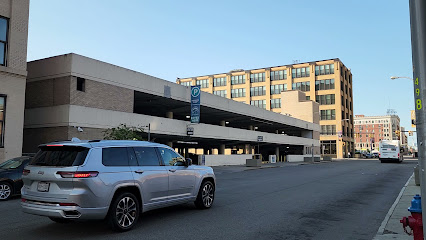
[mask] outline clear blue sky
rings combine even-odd
[[[355,114],[374,115],[385,115],[388,108],[395,109],[401,120],[401,126],[411,129],[410,110],[414,109],[412,81],[406,79],[390,80],[390,75],[412,77],[411,43],[408,0],[364,0],[352,1],[330,0],[232,1],[217,0],[213,1],[190,1],[160,0],[152,1],[130,0],[123,1],[99,0],[30,0],[28,61],[72,52],[175,82],[177,77],[187,77],[224,72],[234,69],[249,69],[290,64],[296,59],[302,62],[334,58],[340,58],[353,73],[354,109]]]

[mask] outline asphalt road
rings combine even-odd
[[[67,224],[52,223],[48,218],[21,213],[19,197],[6,202],[0,202],[0,239],[122,239],[293,239],[297,240],[310,239],[372,239],[399,192],[413,172],[416,161],[405,161],[401,164],[382,164],[377,160],[345,161],[245,171],[221,172],[216,173],[218,182],[214,206],[208,210],[197,210],[191,203],[144,213],[134,230],[124,233],[116,233],[109,230],[102,221],[94,222],[75,222]]]

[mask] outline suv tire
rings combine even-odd
[[[127,192],[123,192],[114,198],[111,204],[107,217],[108,222],[112,230],[116,231],[121,232],[127,231],[134,227],[138,220],[140,212],[140,204],[137,198],[131,193]]]
[[[208,181],[204,181],[201,185],[195,202],[194,203],[197,208],[202,209],[207,209],[211,207],[213,203],[214,199],[214,195],[215,191],[214,185],[211,181],[207,180]]]

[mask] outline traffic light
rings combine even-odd
[[[395,130],[395,133],[399,138],[400,134],[400,130]]]
[[[413,136],[413,131],[409,131],[409,136]]]

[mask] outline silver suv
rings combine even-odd
[[[106,140],[82,141],[77,140],[39,145],[40,150],[23,171],[22,206],[24,212],[48,217],[55,222],[62,223],[77,219],[106,219],[114,231],[125,231],[131,229],[138,220],[140,213],[154,209],[194,201],[196,208],[207,209],[213,205],[216,179],[212,168],[203,166],[192,165],[191,160],[185,159],[171,148],[165,145],[155,143],[136,141],[116,141]]]

